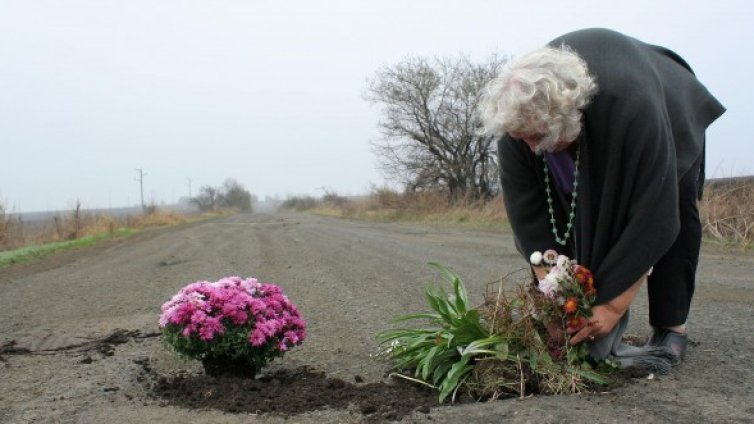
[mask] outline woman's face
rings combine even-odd
[[[542,149],[540,148],[541,142],[543,135],[540,134],[522,133],[511,132],[510,135],[512,138],[519,139],[523,141],[528,145],[532,152],[537,153],[541,153]]]
[[[554,152],[566,149],[570,143],[566,141],[558,141],[552,148],[548,148],[549,146],[542,145],[543,134],[531,133],[509,132],[510,137],[524,141],[534,153],[539,154],[545,151]]]

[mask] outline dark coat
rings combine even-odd
[[[688,64],[679,56],[668,49],[650,45],[613,31],[602,29],[587,29],[566,34],[552,41],[551,46],[568,45],[585,60],[598,85],[598,92],[583,113],[583,127],[577,142],[581,157],[575,235],[566,248],[556,244],[552,235],[544,186],[543,159],[532,153],[524,142],[505,136],[499,141],[498,148],[505,204],[518,248],[526,258],[535,250],[555,249],[576,259],[594,272],[598,292],[597,303],[605,303],[625,291],[658,261],[674,242],[680,228],[678,208],[678,181],[704,153],[705,129],[726,110],[696,78]],[[554,201],[559,234],[564,231],[569,200],[560,194],[559,201]]]

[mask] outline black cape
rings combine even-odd
[[[568,45],[585,60],[598,85],[598,92],[583,114],[583,127],[577,143],[581,158],[575,230],[566,248],[557,244],[552,233],[545,192],[543,157],[534,155],[523,141],[506,136],[497,142],[504,200],[519,251],[527,258],[534,251],[552,249],[576,259],[594,272],[598,304],[607,302],[625,291],[656,263],[675,241],[680,228],[678,205],[678,182],[696,161],[704,158],[705,129],[726,110],[696,78],[688,64],[672,51],[606,29],[588,29],[570,33],[551,41],[552,46]],[[559,202],[553,198],[559,235],[563,235],[570,199],[558,192]]]

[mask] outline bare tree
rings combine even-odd
[[[219,203],[226,207],[238,209],[243,212],[252,212],[252,196],[250,192],[243,187],[240,183],[233,179],[228,178],[224,182],[219,194]]]
[[[483,86],[491,79],[505,59],[495,56],[480,64],[472,63],[469,58],[462,56],[457,59],[412,57],[395,65],[382,67],[369,82],[365,98],[373,104],[382,105],[383,119],[378,123],[384,138],[372,145],[381,161],[381,167],[387,178],[403,184],[408,190],[438,189],[447,191],[451,197],[466,196],[476,199],[491,197],[497,191],[497,168],[493,137],[479,135],[479,120],[476,112]]]
[[[198,195],[190,200],[194,204],[198,207],[200,211],[212,211],[221,208],[230,208],[239,210],[242,212],[252,212],[252,204],[256,202],[256,196],[252,195],[245,187],[235,180],[230,178],[225,180],[222,187],[202,186],[199,191]]]
[[[201,212],[214,211],[218,206],[218,197],[219,191],[217,188],[205,185],[201,187],[197,196],[191,199],[191,202],[197,206]]]

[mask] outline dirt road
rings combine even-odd
[[[384,419],[412,422],[604,422],[747,422],[754,421],[754,337],[751,324],[754,299],[754,254],[704,246],[700,265],[697,294],[689,324],[692,342],[686,361],[671,376],[637,381],[609,393],[566,396],[541,396],[528,399],[425,408],[405,414],[373,415],[375,408],[356,405],[347,398],[336,401],[332,387],[372,387],[379,401],[405,395],[387,390],[385,361],[371,356],[377,352],[374,334],[389,327],[388,320],[396,315],[424,310],[422,289],[429,280],[439,280],[426,262],[437,261],[453,267],[464,279],[472,298],[479,302],[487,284],[525,264],[514,248],[510,234],[452,229],[411,224],[389,224],[346,221],[301,214],[266,215],[254,214],[139,235],[135,238],[0,271],[0,344],[7,346],[0,360],[0,423],[126,423],[357,422]],[[256,414],[246,409],[212,408],[213,390],[225,390],[232,382],[204,388],[199,364],[181,361],[166,350],[156,335],[159,306],[185,284],[202,279],[214,280],[226,275],[252,276],[281,285],[308,321],[308,341],[265,370],[268,377],[252,389],[262,393],[282,384],[279,398],[266,400],[275,412]],[[195,391],[207,409],[191,409],[191,401],[153,395],[154,382],[178,382]],[[632,313],[631,335],[648,333],[643,293]],[[286,409],[285,390],[319,399],[310,408]],[[305,380],[319,379],[326,384],[306,387]]]

